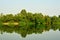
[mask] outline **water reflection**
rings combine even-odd
[[[9,33],[5,32],[2,34],[0,34],[0,40],[60,40],[60,34],[59,30],[54,31],[52,30],[48,31],[44,31],[42,34],[36,33],[38,34],[33,33],[31,34],[27,34],[27,36],[25,38],[21,37],[21,35],[17,33],[13,32],[14,33]]]
[[[35,33],[36,35],[37,33],[42,34],[44,32],[49,31],[51,29],[55,31],[58,29],[60,30],[60,25],[47,25],[39,24],[41,25],[36,24],[38,25],[33,26],[35,25],[25,26],[4,26],[0,27],[0,34],[3,34],[4,32],[9,33],[13,33],[14,32],[21,35],[21,36],[25,38],[27,35]]]

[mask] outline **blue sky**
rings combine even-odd
[[[35,12],[40,12],[46,15],[50,15],[51,16],[56,15],[60,15],[60,0],[0,0],[0,13],[5,13],[3,14],[11,13],[15,14],[19,12],[23,9],[25,9],[30,12],[34,13]]]

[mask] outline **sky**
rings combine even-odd
[[[26,9],[27,12],[29,12],[36,13],[34,12],[39,13],[43,13],[43,15],[49,15],[50,16],[57,15],[55,16],[60,15],[60,0],[0,0],[0,13],[7,14],[11,13],[14,14],[19,13],[22,9]]]

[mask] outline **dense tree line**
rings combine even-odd
[[[37,26],[36,25],[42,26],[40,25],[48,26],[48,25],[52,26],[50,25],[60,24],[60,14],[57,18],[57,16],[53,16],[51,17],[47,15],[44,16],[42,13],[36,13],[26,12],[26,10],[24,9],[22,10],[21,11],[21,12],[17,14],[13,15],[14,14],[9,14],[3,15],[1,12],[0,17],[0,25],[3,25],[3,23],[8,23],[6,22],[11,23],[9,24],[13,25],[15,24],[10,24],[16,22],[19,23],[19,26],[27,26],[32,25],[36,28],[40,28]]]
[[[53,24],[60,24],[60,14],[59,17],[55,16],[51,17],[47,15],[44,16],[42,13],[36,13],[26,12],[26,10],[24,8],[21,12],[15,15],[11,14],[3,15],[1,12],[0,17],[0,21],[1,23],[8,22],[17,22],[23,24],[30,24],[28,25],[32,24],[30,25],[35,24],[39,25],[42,24],[48,25]]]
[[[36,13],[26,12],[26,10],[24,9],[22,10],[21,11],[21,12],[17,14],[13,15],[14,14],[9,14],[3,15],[1,12],[0,17],[0,31],[1,29],[4,33],[6,31],[12,33],[14,31],[20,34],[24,37],[27,35],[25,34],[38,33],[42,33],[44,31],[49,31],[51,29],[55,30],[59,29],[60,31],[60,14],[57,18],[57,16],[53,16],[51,17],[47,15],[44,16],[42,13]],[[4,25],[3,23],[10,23],[8,25]],[[18,25],[14,25],[13,23],[18,23]],[[1,31],[1,33],[2,33],[2,32]]]

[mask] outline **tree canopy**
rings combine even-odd
[[[60,14],[57,18],[57,16],[53,16],[51,17],[47,15],[44,16],[42,13],[34,13],[28,12],[24,9],[22,10],[21,11],[21,12],[14,15],[13,14],[9,14],[3,15],[1,12],[0,17],[0,30],[9,32],[13,32],[14,31],[20,34],[21,34],[21,36],[25,37],[27,33],[28,34],[31,34],[32,32],[37,33],[42,33],[44,31],[49,31],[49,29],[53,29],[54,30],[59,29],[60,31]],[[7,29],[6,30],[6,28],[7,28]],[[13,31],[13,29],[14,29],[14,30]],[[17,32],[17,30],[18,30],[18,31]]]

